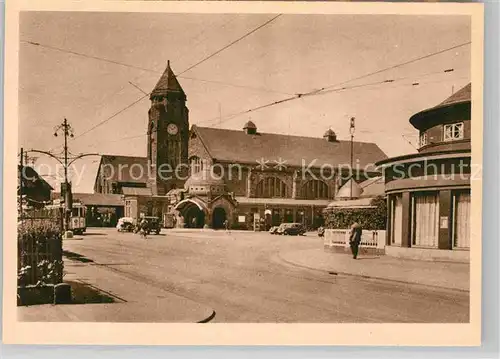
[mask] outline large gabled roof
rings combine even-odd
[[[148,159],[145,157],[114,155],[102,155],[97,175],[96,176],[96,183],[99,178],[100,170],[106,168],[105,166],[110,166],[112,169],[110,176],[107,180],[119,182],[138,183],[146,183],[148,179]]]
[[[200,138],[212,158],[218,161],[252,164],[257,165],[261,159],[268,160],[268,166],[275,166],[277,161],[285,161],[284,166],[297,167],[302,167],[304,163],[308,165],[312,163],[312,167],[317,168],[324,165],[335,166],[342,165],[346,167],[350,165],[350,141],[339,141],[329,142],[322,138],[318,138],[267,133],[247,134],[243,131],[205,127],[200,127],[193,125],[192,129]],[[371,165],[388,157],[375,143],[361,142],[354,141],[353,146],[354,165],[359,164],[360,168]]]
[[[185,97],[185,93],[172,70],[170,66],[170,61],[168,61],[167,66],[164,72],[155,86],[151,93],[151,97],[156,96],[165,95],[170,92],[177,92],[183,94]]]

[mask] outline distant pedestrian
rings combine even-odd
[[[228,231],[230,234],[229,221],[226,219],[224,222],[224,227],[227,233]]]
[[[356,221],[351,227],[351,231],[349,241],[350,246],[353,257],[353,259],[357,259],[358,252],[360,243],[361,243],[362,227]]]
[[[149,225],[148,221],[144,218],[143,218],[140,223],[140,227],[139,232],[140,230],[140,235],[145,239],[147,239],[147,235],[149,231]]]

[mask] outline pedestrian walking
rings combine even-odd
[[[358,252],[360,243],[361,243],[362,227],[356,221],[351,227],[351,231],[349,241],[350,246],[353,257],[353,259],[357,259]]]
[[[226,231],[226,232],[230,233],[229,222],[227,219],[224,221],[224,227]]]
[[[149,225],[148,221],[144,218],[143,218],[140,223],[140,235],[145,239],[147,239],[147,235],[149,231]]]

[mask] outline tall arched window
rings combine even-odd
[[[285,183],[280,179],[276,177],[268,177],[258,182],[256,189],[256,197],[270,198],[275,197],[279,197],[283,198],[288,197],[288,189]]]
[[[190,164],[191,174],[197,173],[203,170],[203,162],[200,158],[196,156],[192,156],[189,160]]]
[[[328,187],[326,183],[320,180],[310,180],[303,185],[301,189],[301,198],[306,199],[329,199],[329,194]]]

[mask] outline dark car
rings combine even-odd
[[[161,223],[160,219],[157,217],[149,216],[144,217],[144,218],[148,223],[148,232],[151,233],[160,234],[162,226]]]
[[[284,228],[283,229],[283,235],[304,235],[306,232],[306,230],[304,226],[300,223],[290,223]]]

